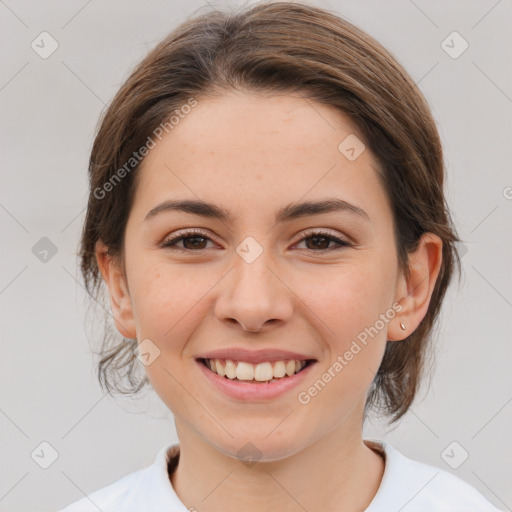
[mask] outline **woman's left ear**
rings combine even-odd
[[[390,324],[388,330],[387,339],[391,341],[403,340],[413,333],[427,313],[431,297],[440,271],[442,260],[442,241],[439,236],[432,233],[424,233],[421,238],[417,249],[413,252],[408,254],[409,262],[409,276],[400,274],[396,290],[395,301],[401,304],[402,309]]]

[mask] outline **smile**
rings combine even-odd
[[[285,360],[269,362],[262,362],[257,364],[241,361],[235,361],[228,359],[202,359],[203,363],[213,372],[222,377],[237,381],[260,382],[272,382],[282,378],[290,377],[303,370],[306,365],[312,362],[311,360]]]
[[[288,360],[265,362],[254,364],[242,361],[235,361],[227,359],[211,359],[199,358],[196,362],[201,372],[216,389],[233,398],[246,401],[262,401],[274,398],[290,390],[302,382],[310,372],[317,362],[316,360]]]

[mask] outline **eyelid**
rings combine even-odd
[[[348,247],[353,247],[355,244],[350,238],[329,228],[309,228],[299,234],[297,238],[292,245],[303,242],[309,238],[316,236],[324,236],[331,239],[339,247],[311,252],[324,253],[339,250]],[[217,243],[210,233],[199,228],[184,228],[166,237],[159,245],[164,249],[172,247],[179,251],[191,253],[204,251],[205,249],[194,250],[177,247],[178,243],[187,238],[202,237],[213,243]]]
[[[340,233],[329,228],[310,228],[301,232],[297,241],[301,241],[305,238],[316,235],[316,236],[323,235],[337,239],[342,241],[348,244],[352,242],[344,235]]]
[[[173,241],[179,241],[180,239],[192,237],[197,236],[202,236],[209,239],[215,243],[215,240],[210,233],[199,228],[184,228],[179,230],[171,235],[166,235],[160,245],[165,247],[165,243]]]

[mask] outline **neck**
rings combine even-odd
[[[171,482],[180,500],[187,506],[206,512],[220,511],[231,512],[242,510],[248,512],[276,509],[285,512],[302,512],[306,510],[340,510],[352,512],[366,509],[378,490],[384,470],[384,462],[381,456],[364,444],[361,428],[354,430],[348,435],[338,429],[291,456],[281,460],[248,464],[223,453],[188,429],[182,429],[177,421],[176,425],[180,441],[180,457],[178,466],[171,476]]]

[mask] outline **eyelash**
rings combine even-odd
[[[166,240],[161,243],[161,247],[176,250],[183,252],[200,252],[207,249],[200,249],[196,250],[183,248],[174,248],[179,241],[191,238],[204,238],[208,240],[212,240],[206,233],[199,230],[189,230],[178,234],[178,235]],[[340,245],[341,246],[329,249],[322,249],[317,251],[310,249],[308,250],[315,252],[328,252],[341,250],[346,247],[350,247],[353,245],[347,241],[334,236],[329,231],[319,229],[321,230],[313,230],[307,231],[297,243],[299,243],[310,238],[320,237],[324,237]]]

